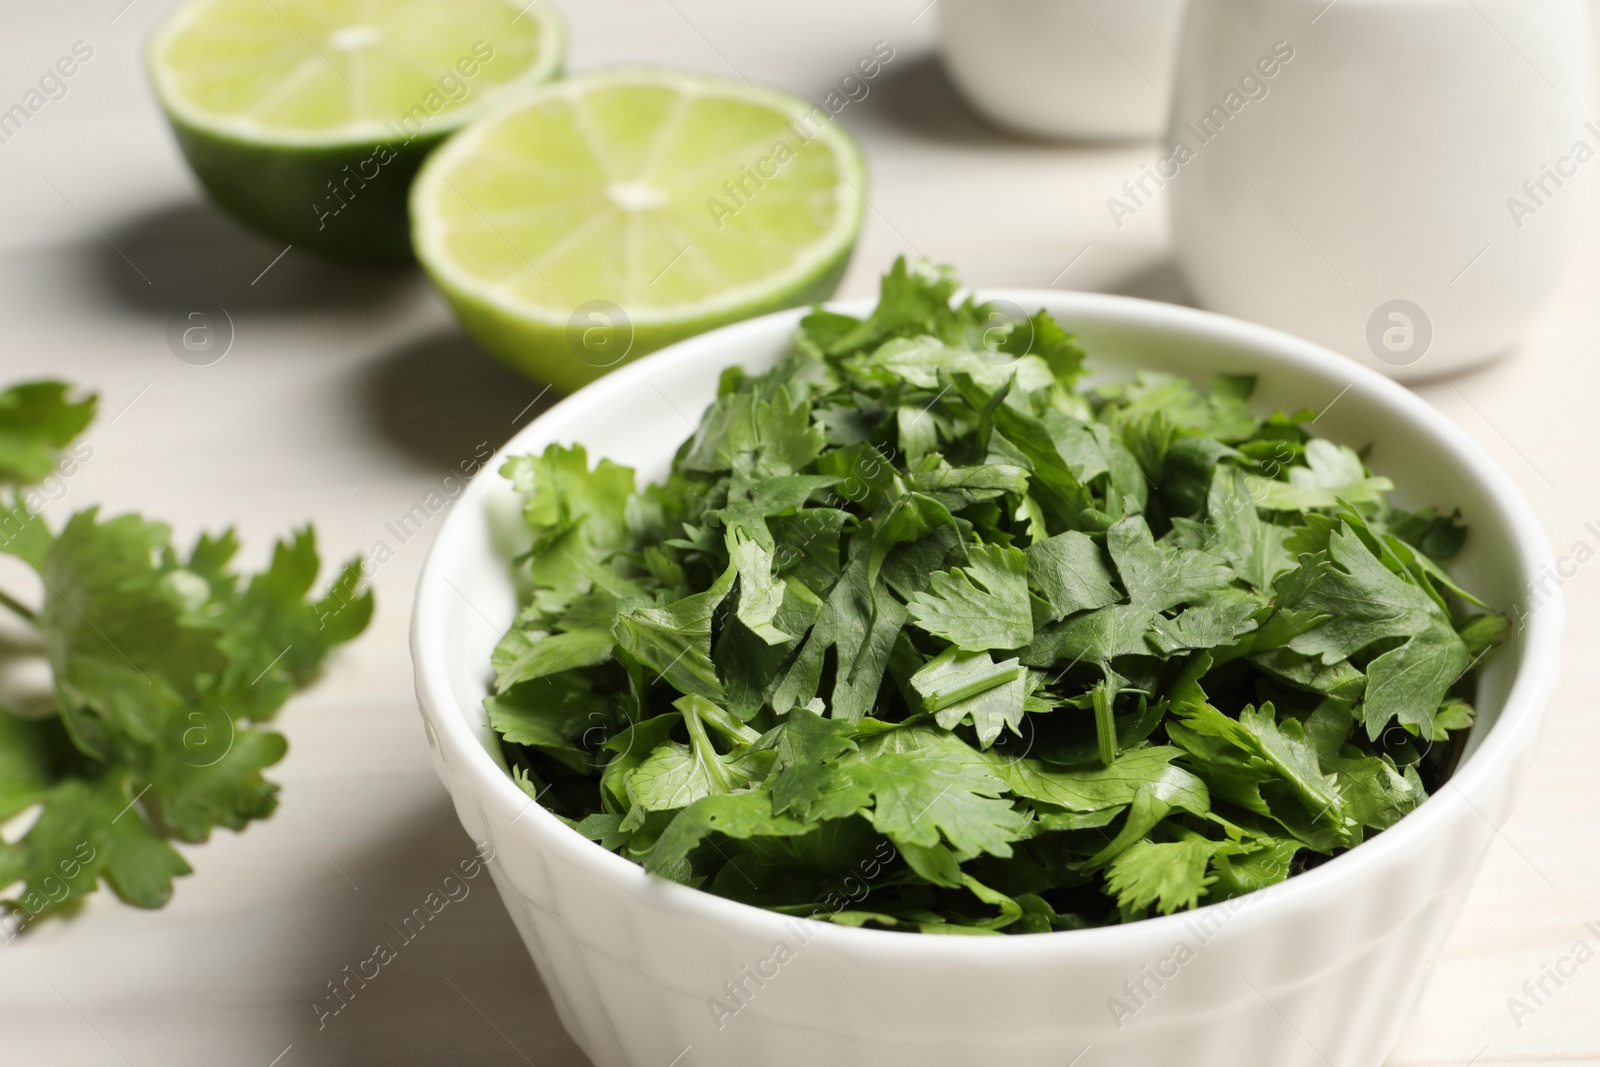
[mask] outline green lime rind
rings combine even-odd
[[[530,129],[528,115],[561,102],[576,113],[606,91],[644,89],[675,91],[692,100],[772,112],[769,118],[788,120],[821,112],[797,97],[728,80],[650,68],[621,68],[587,73],[547,87],[480,120],[430,157],[411,189],[412,234],[417,258],[450,303],[465,330],[486,350],[525,375],[569,393],[634,359],[707,330],[763,314],[825,300],[834,294],[854,252],[865,212],[866,163],[853,138],[829,119],[802,126],[810,139],[796,143],[825,158],[825,178],[768,194],[762,226],[780,231],[763,249],[790,253],[745,272],[729,271],[730,253],[723,247],[717,264],[725,283],[687,292],[682,301],[630,300],[593,273],[563,271],[522,246],[550,245],[545,235],[517,229],[515,219],[543,216],[572,232],[619,210],[598,197],[595,174],[542,144],[517,143],[513,131]],[[686,211],[700,215],[706,186],[671,170],[654,175],[676,190],[663,229]],[[501,265],[463,261],[450,242],[462,228],[474,228],[497,249]],[[725,142],[710,161],[682,148],[673,166],[692,172],[705,169],[721,177],[716,158],[730,159]],[[644,179],[623,167],[624,173],[606,172],[603,188],[635,187]],[[528,166],[550,176],[562,195],[542,200]],[[656,145],[671,135],[650,127],[630,131],[637,141]],[[781,225],[795,213],[819,216],[812,229]],[[480,182],[493,203],[475,202],[463,189]],[[523,277],[536,292],[514,292],[506,271]],[[595,159],[627,158],[629,147],[607,153],[601,143]],[[781,207],[771,202],[810,196],[805,206]],[[635,289],[659,263],[642,272],[630,264]],[[701,230],[694,240],[714,244],[717,235]],[[531,286],[534,272],[546,284]],[[589,133],[591,123],[574,120]]]
[[[547,3],[534,3],[520,14],[538,27],[538,57],[518,74],[458,103],[420,93],[408,112],[373,116],[358,123],[322,129],[262,129],[231,115],[209,111],[184,97],[179,78],[164,61],[173,39],[215,5],[215,0],[196,0],[179,8],[153,32],[144,52],[148,77],[185,158],[211,199],[240,222],[264,236],[339,260],[372,263],[408,262],[413,259],[407,203],[410,186],[427,155],[460,128],[509,101],[561,75],[567,32],[561,17]]]
[[[168,115],[179,145],[193,172],[214,201],[234,217],[261,235],[348,262],[401,263],[413,259],[406,204],[411,183],[429,152],[445,138],[444,134],[404,142],[318,147],[286,152],[279,148],[216,135]]]
[[[604,317],[556,325],[517,315],[497,304],[451,286],[423,262],[425,268],[446,297],[464,329],[484,349],[524,375],[568,394],[594,381],[619,366],[687,338],[726,325],[773,312],[826,301],[834,295],[854,251],[854,242],[843,248],[814,277],[740,307],[692,318],[627,326],[604,325]],[[604,331],[602,341],[586,344],[584,334],[596,325]]]

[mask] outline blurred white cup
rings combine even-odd
[[[1457,371],[1515,348],[1559,285],[1573,255],[1600,163],[1600,120],[1592,103],[1593,43],[1585,0],[1193,0],[1184,31],[1169,133],[1176,153],[1191,152],[1167,181],[1177,262],[1203,306],[1305,336],[1403,380]]]
[[[1172,74],[1185,0],[939,0],[944,62],[955,85],[972,107],[995,125],[1029,136],[1056,139],[1122,140],[1155,138],[1163,129],[1171,96]]]

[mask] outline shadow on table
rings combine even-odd
[[[858,104],[851,104],[843,118],[847,121],[857,117],[896,126],[916,136],[949,144],[973,147],[1003,144],[1026,145],[1034,143],[999,130],[981,120],[963,101],[950,81],[937,54],[902,56],[883,68],[882,73],[871,82],[868,96]]]
[[[1145,264],[1126,275],[1115,279],[1108,284],[1095,286],[1097,291],[1198,308],[1198,303],[1174,260],[1169,257]]]
[[[895,126],[915,136],[953,146],[975,148],[1002,146],[1043,152],[1121,150],[1129,146],[1118,139],[1054,139],[1030,137],[997,127],[981,117],[968,105],[950,79],[937,52],[896,58],[871,82],[868,97],[848,107],[841,115],[846,122],[859,118]]]
[[[481,462],[561,397],[556,391],[520,376],[485,352],[460,331],[450,327],[409,341],[370,363],[361,390],[366,417],[381,436],[412,457],[437,468],[461,472],[463,463]]]
[[[333,1067],[410,1064],[536,1064],[540,1067],[587,1067],[589,1062],[560,1027],[553,1005],[484,867],[472,879],[462,876],[460,865],[473,859],[474,847],[445,800],[421,809],[403,833],[378,844],[352,864],[341,859],[342,871],[360,890],[328,894],[333,904],[303,936],[308,970],[289,979],[299,984],[284,999],[304,1006],[292,1009],[282,1029],[284,1042],[292,1042],[294,1064]],[[382,942],[393,955],[385,964],[374,952]],[[338,986],[343,999],[335,998],[328,983]]]
[[[102,298],[132,312],[167,316],[197,302],[219,305],[232,313],[265,313],[371,310],[395,301],[424,282],[414,266],[375,267],[332,263],[292,248],[250,232],[205,201],[197,200],[166,204],[103,227],[105,240],[90,236],[95,259],[85,296]]]

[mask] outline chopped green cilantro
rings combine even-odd
[[[1391,826],[1442,783],[1472,722],[1473,669],[1508,627],[1450,579],[1443,566],[1467,537],[1458,516],[1404,512],[1387,502],[1392,485],[1350,448],[1310,435],[1308,414],[1256,414],[1253,376],[1221,376],[1205,388],[1161,373],[1086,388],[1083,350],[1048,314],[997,328],[997,309],[953,299],[950,275],[899,263],[884,280],[878,309],[866,320],[818,310],[805,319],[789,355],[759,376],[734,367],[662,484],[637,488],[632,472],[564,446],[509,461],[504,471],[524,496],[534,547],[520,563],[532,594],[493,658],[499,690],[487,703],[519,785],[586,836],[666,877],[731,898],[821,920],[943,933],[1033,932],[1126,922],[1237,896],[1276,883]]]

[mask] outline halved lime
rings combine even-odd
[[[562,22],[544,0],[189,0],[158,26],[147,47],[147,65],[155,92],[193,169],[214,199],[245,222],[275,238],[344,258],[377,260],[409,258],[406,199],[411,179],[430,148],[497,102],[558,75],[566,41]]]
[[[546,86],[464,130],[427,160],[412,190],[412,230],[418,258],[449,298],[465,327],[484,347],[526,374],[569,391],[622,362],[718,325],[831,296],[849,260],[863,219],[865,165],[853,140],[826,111],[785,93],[666,69],[599,70]]]

